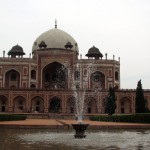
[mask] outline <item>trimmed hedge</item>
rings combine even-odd
[[[0,114],[0,121],[11,121],[24,120],[27,118],[25,115],[21,115],[9,114]]]
[[[90,117],[90,120],[94,121],[98,121],[113,122],[121,122],[136,123],[150,123],[150,114],[135,114],[131,115],[110,115],[94,116]]]

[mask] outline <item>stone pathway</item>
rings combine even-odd
[[[54,119],[25,119],[27,120],[17,121],[6,121],[0,122],[0,128],[61,128],[64,126],[56,120]]]
[[[25,119],[27,120],[19,121],[6,121],[0,122],[0,128],[4,128],[8,127],[13,128],[63,128],[67,126],[68,128],[72,126],[70,125],[78,122],[75,120],[66,120],[44,119]],[[119,128],[117,129],[124,128],[128,128],[143,129],[147,128],[150,129],[150,124],[131,123],[122,123],[108,122],[104,122],[94,121],[86,120],[82,123],[89,124],[89,128]]]
[[[25,119],[27,120],[15,121],[6,121],[0,122],[0,125],[44,125],[42,126],[47,125],[63,125],[61,124],[57,121],[53,119]]]
[[[115,129],[119,128],[117,129],[123,128],[127,128],[125,129],[129,128],[129,129],[131,128],[132,129],[136,128],[134,129],[139,129],[137,128],[142,129],[146,128],[150,129],[150,124],[134,123],[127,123],[111,122],[104,122],[96,121],[84,120],[86,121],[82,121],[84,122],[82,123],[89,124],[89,127],[94,128],[117,128]],[[74,120],[59,120],[63,125],[63,123],[69,125],[76,123],[78,123]]]

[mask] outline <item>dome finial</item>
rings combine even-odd
[[[57,19],[55,19],[55,28],[57,28]]]

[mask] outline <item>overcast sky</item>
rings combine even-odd
[[[150,0],[0,0],[0,57],[4,49],[7,53],[14,45],[18,44],[23,47],[23,48],[27,58],[31,52],[33,42],[39,35],[48,30],[54,28],[55,19],[57,19],[58,24],[58,28],[62,29],[71,35],[78,42],[80,54],[84,56],[87,52],[93,45],[99,49],[103,55],[108,52],[108,58],[112,59],[114,54],[116,60],[119,56],[121,60],[121,73],[121,88],[125,88],[132,89],[137,87],[138,80],[142,80],[143,89],[149,89],[150,87],[150,14]]]

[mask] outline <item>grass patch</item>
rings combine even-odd
[[[136,123],[150,123],[150,114],[148,113],[144,113],[146,114],[139,114],[123,115],[114,115],[116,114],[112,115],[108,115],[96,116],[92,116],[91,115],[90,120],[94,121],[98,121],[113,122],[121,122]]]
[[[25,115],[21,115],[9,114],[0,114],[0,121],[11,121],[24,120],[27,118]]]

